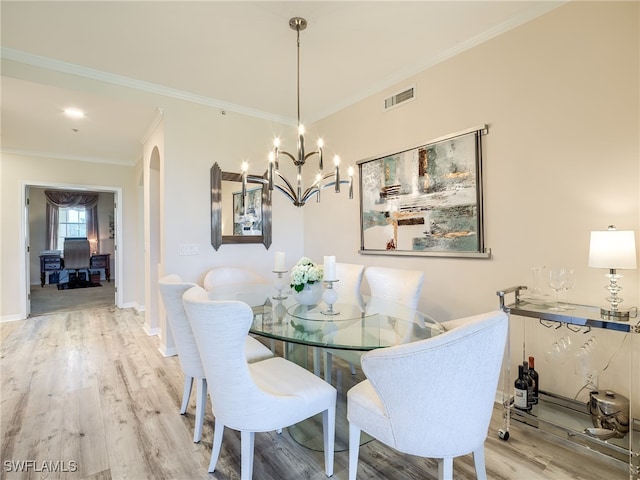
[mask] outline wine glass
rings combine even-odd
[[[563,268],[553,268],[549,270],[548,279],[548,283],[551,289],[555,290],[556,296],[556,301],[554,306],[550,307],[550,310],[555,311],[565,311],[565,308],[560,306],[559,299],[559,291],[565,289],[566,274],[566,270]]]
[[[565,295],[564,310],[572,310],[576,308],[568,302],[568,292],[575,284],[575,274],[574,269],[562,267],[565,269],[565,283],[564,285]]]

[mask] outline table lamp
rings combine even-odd
[[[629,310],[622,310],[618,307],[624,300],[617,295],[622,288],[617,284],[622,275],[617,273],[617,269],[637,269],[634,231],[619,231],[613,226],[609,226],[606,231],[592,231],[590,240],[589,261],[589,267],[610,269],[606,276],[609,280],[609,285],[605,287],[609,292],[609,296],[605,298],[610,304],[609,308],[601,308],[601,315],[606,318],[611,318],[622,321],[629,321]]]

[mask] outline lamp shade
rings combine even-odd
[[[637,269],[636,257],[635,236],[633,231],[619,231],[614,229],[610,229],[605,231],[592,231],[590,240],[589,263],[589,267],[613,269]]]

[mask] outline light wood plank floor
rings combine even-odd
[[[193,399],[186,415],[179,415],[183,377],[176,357],[163,358],[158,351],[158,338],[146,336],[142,328],[142,317],[133,310],[105,307],[36,317],[25,320],[0,324],[1,354],[1,413],[0,478],[127,479],[238,479],[240,474],[239,434],[227,429],[217,470],[213,475],[206,472],[210,456],[213,418],[208,404],[202,443],[192,443],[195,405]],[[511,439],[507,442],[498,439],[496,431],[501,425],[501,409],[496,409],[486,445],[486,461],[489,479],[579,479],[583,480],[626,479],[628,475],[622,465],[589,456],[547,435],[516,424],[511,427]],[[286,430],[281,435],[270,433],[256,434],[254,478],[260,480],[325,479],[322,453],[309,450],[297,444]],[[373,440],[360,449],[359,479],[432,479],[437,477],[436,461],[402,455]],[[454,460],[455,479],[475,479],[472,456]],[[336,453],[334,479],[347,479],[348,451]],[[19,473],[12,471],[20,461],[33,461],[28,472]]]

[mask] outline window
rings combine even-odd
[[[57,249],[63,250],[65,237],[87,237],[86,211],[84,207],[72,207],[70,208],[60,208],[59,211]]]

